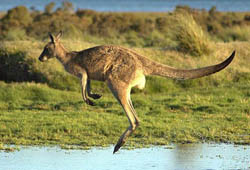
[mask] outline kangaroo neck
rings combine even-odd
[[[62,64],[66,64],[70,58],[69,58],[67,54],[68,52],[67,51],[61,43],[57,43],[56,48],[56,57]]]

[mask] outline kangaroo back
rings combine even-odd
[[[210,75],[211,74],[215,73],[223,69],[228,65],[230,64],[233,59],[235,55],[235,50],[231,55],[231,56],[226,59],[226,60],[219,64],[201,68],[188,70],[178,69],[173,68],[166,65],[165,65],[158,63],[146,58],[143,58],[143,60],[141,60],[144,67],[144,71],[146,75],[155,75],[172,78],[175,79],[184,79],[182,80],[188,79],[192,79]]]

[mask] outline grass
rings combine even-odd
[[[97,106],[91,107],[83,103],[80,92],[79,81],[64,71],[62,66],[54,59],[44,63],[39,62],[38,58],[46,42],[31,40],[27,41],[5,41],[0,44],[0,54],[1,62],[0,73],[10,80],[0,82],[0,149],[13,150],[7,145],[59,145],[64,148],[87,148],[93,146],[105,146],[116,143],[119,137],[129,124],[120,106],[103,83],[93,81],[93,91],[103,94],[102,99],[95,101]],[[236,49],[236,58],[229,67],[217,74],[196,80],[178,81],[157,77],[147,77],[146,87],[143,91],[133,90],[132,99],[141,121],[141,125],[125,145],[139,147],[149,145],[162,145],[170,143],[222,142],[231,142],[241,144],[250,144],[250,116],[249,100],[250,70],[249,66],[250,58],[250,42],[216,43],[212,41],[211,45],[213,49],[210,55],[197,57],[170,49],[146,48],[132,48],[137,52],[154,60],[174,67],[187,69],[205,66],[221,62]],[[74,40],[62,40],[65,47],[70,50],[80,50],[97,45],[82,41]],[[24,80],[21,78],[30,78]]]
[[[81,95],[77,92],[56,90],[45,85],[32,83],[18,83],[7,84],[1,81],[0,86],[0,107],[1,111],[0,116],[0,143],[4,144],[27,145],[59,145],[63,147],[74,145],[81,147],[100,146],[106,146],[115,143],[121,134],[128,125],[127,119],[121,108],[110,93],[105,93],[102,99],[95,101],[98,106],[90,107],[82,102]],[[133,94],[132,98],[135,107],[141,120],[141,125],[128,141],[126,146],[164,145],[170,143],[222,142],[244,144],[250,144],[250,130],[249,125],[250,119],[249,96],[250,98],[249,85],[239,84],[229,84],[220,86],[216,88],[212,87],[202,88],[192,88],[184,90],[180,88],[168,93],[158,94]]]

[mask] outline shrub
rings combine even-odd
[[[28,10],[25,6],[19,6],[9,10],[5,16],[4,16],[2,20],[6,27],[22,27],[26,26],[32,22],[32,18]]]
[[[139,38],[137,33],[134,31],[129,31],[126,35],[126,39],[127,43],[131,46],[144,46],[144,41],[140,38]]]
[[[175,44],[168,35],[169,34],[163,34],[158,31],[154,31],[149,34],[149,35],[144,38],[144,45],[145,43],[144,47],[161,47],[165,48],[166,47],[170,48],[175,46]]]
[[[83,39],[83,35],[82,31],[78,29],[75,25],[71,24],[66,24],[63,29],[64,37],[63,35],[64,39],[77,40],[81,40]]]
[[[8,40],[13,40],[11,41],[18,40],[23,40],[28,39],[27,34],[26,36],[26,31],[24,29],[20,29],[16,28],[17,29],[12,29],[8,31],[7,32],[4,36],[5,39]]]
[[[250,27],[245,27],[247,26],[241,27],[237,26],[235,27],[223,29],[225,30],[220,34],[218,35],[218,39],[219,38],[226,42],[233,41],[246,41],[250,40]]]
[[[74,5],[69,1],[63,1],[62,4],[62,10],[66,12],[73,12],[74,10]]]
[[[196,23],[193,17],[189,14],[185,12],[181,13],[178,13],[173,16],[174,18],[172,29],[173,31],[175,41],[177,42],[179,51],[186,53],[188,53],[194,56],[199,56],[209,54],[211,50],[210,49],[210,42],[207,35],[203,32],[202,28]]]
[[[4,49],[2,47],[0,50],[0,75],[1,79],[0,80],[3,80],[9,82],[15,81],[16,82],[30,81],[43,82],[44,80],[44,78],[41,73],[35,72],[37,71],[32,70],[32,65],[31,67],[32,60],[26,58],[26,53],[21,51],[16,51],[12,53],[10,53]]]
[[[52,13],[55,6],[55,3],[53,2],[51,2],[45,6],[45,8],[44,12],[47,14],[51,14]]]

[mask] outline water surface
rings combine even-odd
[[[169,147],[155,147],[131,150],[121,150],[116,154],[112,155],[113,147],[103,148],[94,148],[90,150],[63,150],[57,147],[31,147],[23,148],[19,151],[5,153],[7,152],[0,152],[0,169],[9,170],[117,170],[121,169],[126,170],[191,170],[199,170],[238,169],[250,169],[250,146],[246,146],[227,144],[188,144],[184,145],[172,145]]]

